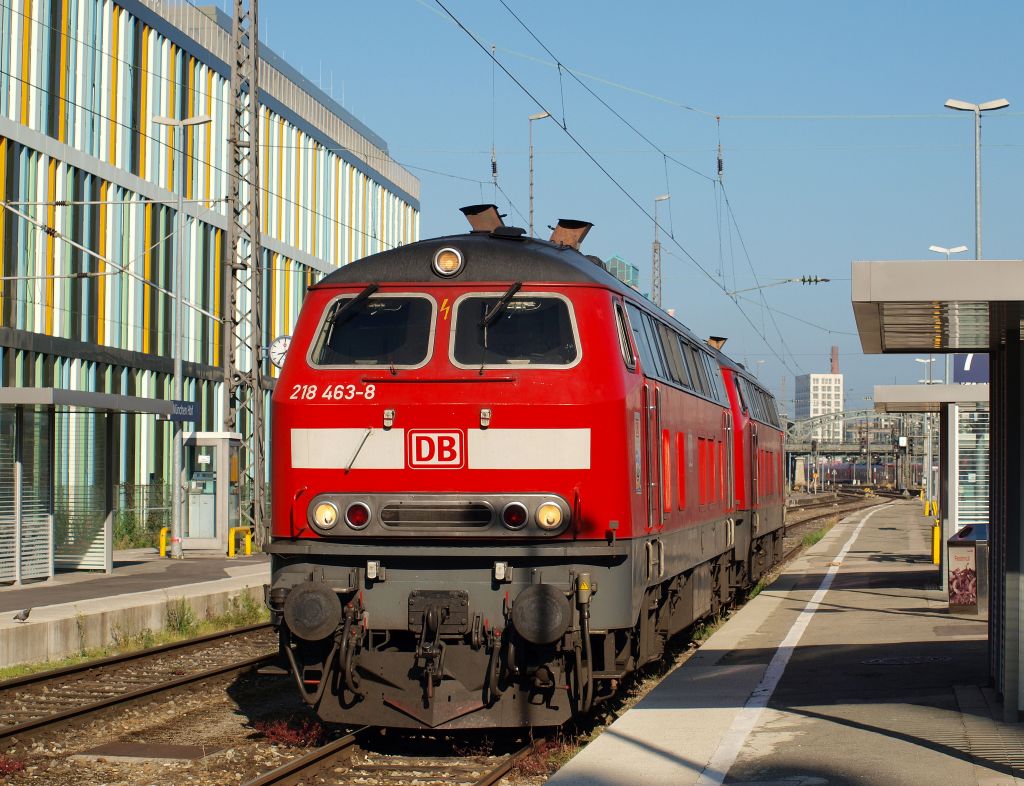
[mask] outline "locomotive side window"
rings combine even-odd
[[[718,401],[724,403],[728,401],[720,366],[714,357],[705,352],[701,352],[708,372],[712,387],[714,396]]]
[[[626,318],[621,305],[615,302],[615,309],[617,329],[621,353],[624,361],[627,367],[632,370],[636,368],[636,360],[630,343],[628,337],[629,330],[626,322]]]
[[[749,407],[745,387],[745,380],[737,375],[734,375],[734,379],[736,383],[736,389],[740,405],[741,411],[746,414],[749,413]]]
[[[649,340],[643,326],[643,312],[631,303],[626,303],[630,325],[643,367],[644,373],[648,376],[656,376],[656,367]]]
[[[713,396],[710,383],[707,377],[707,371],[702,362],[700,352],[686,341],[685,345],[690,367],[695,384],[695,389],[703,395],[709,397]]]
[[[749,406],[751,415],[758,420],[778,428],[780,424],[777,408],[774,398],[760,387],[742,377],[737,377],[738,383],[738,390],[745,407]]]
[[[389,366],[397,368],[413,368],[423,365],[429,357],[433,336],[434,302],[424,296],[384,295],[365,297],[346,295],[335,299],[327,308],[316,339],[310,350],[309,361],[314,367],[346,367]]]
[[[746,397],[748,401],[754,418],[763,422],[766,420],[761,404],[761,400],[757,390],[751,383],[744,379],[742,383],[745,389]]]
[[[658,328],[661,334],[662,344],[666,357],[670,378],[677,383],[689,388],[692,386],[686,362],[683,356],[679,341],[678,336],[671,328],[662,323],[658,323]]]
[[[580,356],[577,333],[569,302],[561,297],[550,295],[518,295],[503,303],[503,294],[463,296],[456,305],[452,353],[454,364],[464,367],[519,365],[561,367],[575,364]]]
[[[650,375],[665,380],[669,379],[669,375],[666,369],[660,338],[657,331],[655,320],[646,314],[642,314],[642,318],[644,329],[651,352],[653,365],[650,371]]]

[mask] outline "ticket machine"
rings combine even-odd
[[[230,528],[237,525],[239,516],[237,463],[232,474],[231,451],[240,444],[240,434],[229,432],[183,432],[183,464],[185,489],[183,539],[183,549],[207,549],[226,550]]]

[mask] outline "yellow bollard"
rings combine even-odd
[[[252,531],[249,527],[239,527],[229,528],[228,558],[235,557],[236,548],[235,543],[237,533],[245,532],[245,552],[246,556],[251,555],[251,549]]]
[[[159,556],[162,558],[166,557],[167,545],[167,535],[170,529],[171,528],[165,527],[159,531]]]
[[[939,519],[934,520],[932,535],[932,560],[933,564],[938,565],[941,563],[941,525]]]

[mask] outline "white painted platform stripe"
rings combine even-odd
[[[800,613],[776,651],[761,680],[722,738],[715,752],[697,780],[694,786],[722,786],[748,737],[756,725],[763,711],[767,706],[780,680],[791,657],[817,609],[823,601],[845,557],[858,537],[864,525],[875,513],[892,503],[874,508],[863,517],[832,563],[815,593]]]
[[[468,434],[468,469],[503,469],[507,470],[524,469],[546,470],[589,469],[591,465],[591,429],[501,429],[471,430]]]
[[[322,429],[291,429],[291,457],[292,467],[298,469],[345,469],[351,464],[353,469],[402,469],[405,465],[405,429],[395,428],[386,431],[380,428],[326,428]]]

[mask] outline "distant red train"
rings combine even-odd
[[[522,229],[504,226],[494,205],[464,208],[473,232],[408,244],[343,267],[309,289],[272,402],[273,576],[268,599],[299,691],[327,722],[438,729],[558,725],[613,694],[624,675],[662,656],[665,639],[730,602],[781,558],[783,514],[783,437],[774,400],[750,374],[577,250],[590,224],[561,221],[549,241],[527,238]]]

